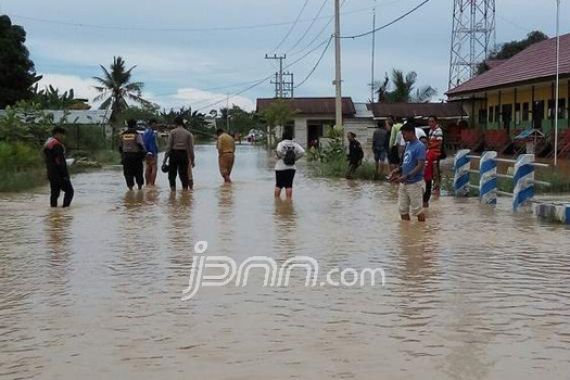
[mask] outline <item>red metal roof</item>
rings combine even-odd
[[[299,114],[306,115],[328,115],[335,116],[335,97],[305,97],[307,98],[302,98],[282,99],[289,104],[291,108]],[[349,97],[342,98],[342,108],[344,116],[353,116],[356,112],[352,99]],[[257,100],[257,104],[256,108],[257,112],[263,112],[266,107],[276,100],[275,98],[261,98]]]
[[[552,38],[532,45],[503,63],[447,92],[447,96],[452,96],[489,89],[496,87],[546,79],[556,76],[556,38]],[[570,34],[560,36],[560,74],[564,76],[570,75]]]
[[[402,117],[402,118],[410,116],[419,117],[426,117],[434,115],[440,118],[459,118],[467,116],[461,104],[456,102],[452,103],[395,103],[391,104],[385,103],[372,103],[367,106],[373,111],[374,117],[380,118],[389,116]]]

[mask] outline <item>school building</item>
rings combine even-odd
[[[556,42],[555,38],[536,43],[509,59],[502,61],[493,61],[490,70],[454,88],[447,92],[448,102],[460,102],[469,116],[469,126],[472,130],[471,134],[481,133],[483,140],[490,145],[506,145],[522,130],[533,128],[544,132],[547,141],[551,141],[554,130],[555,118],[558,118],[560,135],[566,136],[566,130],[570,129],[569,107],[570,97],[570,33],[560,37],[559,84],[559,108],[555,110]],[[469,133],[465,133],[464,139],[468,137]]]

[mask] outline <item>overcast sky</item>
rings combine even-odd
[[[264,59],[265,54],[289,52],[286,65],[303,56],[302,50],[313,40],[316,47],[332,34],[332,24],[318,37],[333,13],[333,0],[327,1],[318,19],[301,40],[325,0],[309,0],[298,22],[278,51],[274,50],[291,28],[306,0],[101,0],[95,1],[59,0],[0,0],[0,13],[7,13],[16,24],[23,25],[28,33],[27,45],[38,72],[44,76],[43,84],[50,83],[64,90],[74,88],[79,96],[90,98],[94,96],[91,77],[100,74],[99,63],[108,66],[115,55],[123,56],[129,65],[136,65],[134,80],[145,82],[145,96],[165,107],[188,105],[207,111],[225,105],[225,93],[237,93],[276,71],[275,63]],[[453,0],[433,0],[414,14],[377,34],[376,75],[378,79],[393,68],[417,71],[420,85],[429,84],[438,90],[438,98],[443,98],[447,85]],[[555,0],[497,0],[497,43],[523,38],[529,30],[540,29],[552,37],[555,33]],[[371,39],[367,37],[354,40],[343,40],[343,94],[357,101],[365,101],[369,98]],[[333,96],[334,50],[332,44],[320,65],[307,82],[296,91],[296,96]],[[373,0],[346,0],[342,10],[342,35],[351,35],[370,30]],[[421,0],[377,0],[378,26],[388,22],[419,4]],[[275,91],[267,79],[263,84],[232,98],[229,102],[251,109],[257,97],[272,97]],[[314,66],[323,50],[322,46],[290,68],[298,84]],[[570,0],[562,0],[561,33],[570,33]]]

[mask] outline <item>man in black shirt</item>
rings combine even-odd
[[[62,190],[65,193],[63,203],[63,207],[69,207],[74,195],[74,190],[70,181],[65,155],[65,148],[62,142],[65,135],[65,129],[59,127],[55,127],[52,132],[52,136],[45,142],[43,151],[45,158],[47,173],[50,184],[51,191],[50,202],[51,207],[57,207],[58,199]]]
[[[349,153],[347,157],[349,162],[349,166],[346,175],[346,179],[352,179],[354,174],[356,170],[362,163],[363,157],[364,157],[364,153],[360,143],[356,138],[356,134],[352,132],[348,132],[347,136],[349,141]]]

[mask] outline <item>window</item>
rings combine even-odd
[[[529,115],[530,113],[529,108],[529,104],[530,103],[526,102],[524,103],[523,104],[522,120],[525,121],[529,121]]]
[[[501,120],[500,110],[500,106],[498,105],[495,106],[494,114],[495,118],[494,121],[496,122],[500,122]]]
[[[494,109],[491,105],[491,107],[489,107],[488,114],[488,120],[491,124],[494,120]]]

